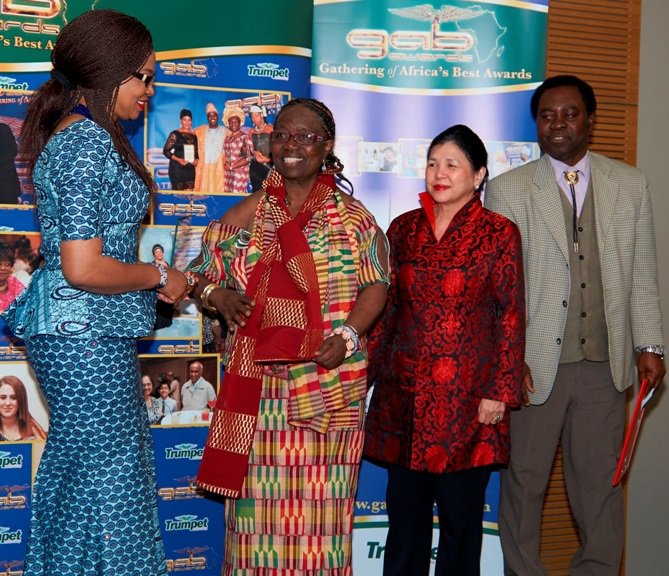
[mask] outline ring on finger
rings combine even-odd
[[[500,422],[501,420],[501,416],[499,415],[495,415],[492,420],[492,424],[496,424]]]

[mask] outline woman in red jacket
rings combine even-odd
[[[370,382],[377,377],[366,426],[365,456],[388,466],[387,504],[389,525],[384,562],[384,575],[428,575],[430,565],[434,501],[438,505],[440,533],[435,574],[479,575],[485,491],[491,471],[509,460],[508,408],[519,406],[524,352],[525,316],[521,239],[514,223],[483,208],[479,194],[487,178],[487,152],[479,137],[466,126],[456,125],[439,134],[430,145],[425,177],[427,191],[419,195],[422,207],[395,218],[389,229],[392,277],[386,307],[370,336]]]

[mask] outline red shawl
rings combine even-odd
[[[217,400],[214,415],[196,483],[207,490],[229,497],[238,497],[246,474],[258,414],[262,383],[263,363],[311,361],[323,341],[323,324],[317,273],[311,250],[302,231],[313,215],[335,191],[335,181],[333,175],[321,174],[298,214],[293,219],[286,207],[286,193],[283,177],[273,170],[265,184],[272,219],[277,230],[276,235],[253,268],[246,294],[255,299],[256,304],[245,326],[237,328],[237,334]]]

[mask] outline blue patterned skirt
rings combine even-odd
[[[45,450],[36,477],[32,507],[31,530],[27,547],[25,576],[155,576],[167,574],[158,519],[154,459],[148,418],[141,393],[135,340],[124,338],[86,340],[48,335],[32,336],[26,343],[28,357],[46,398],[50,414],[50,423]]]

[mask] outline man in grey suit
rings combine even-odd
[[[565,478],[570,504],[579,530],[581,545],[570,565],[570,576],[618,576],[624,542],[624,515],[622,486],[611,487],[625,427],[626,389],[637,379],[648,379],[652,386],[659,386],[665,373],[664,348],[657,278],[653,218],[646,177],[637,169],[587,150],[597,103],[591,86],[575,76],[558,76],[547,79],[535,92],[530,103],[544,157],[492,179],[487,186],[485,205],[516,222],[522,235],[526,284],[527,321],[524,407],[511,415],[511,463],[502,474],[499,524],[506,576],[544,576],[548,574],[539,557],[540,529],[544,496],[557,447],[562,438]]]

